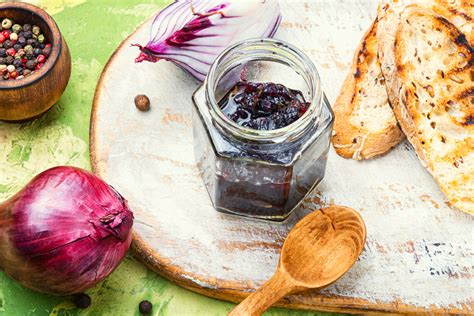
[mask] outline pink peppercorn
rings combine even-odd
[[[11,48],[6,50],[7,55],[14,56],[16,55],[16,52],[14,48]]]
[[[40,69],[43,65],[43,63],[38,63],[35,68],[35,70],[36,70]]]
[[[4,35],[0,33],[0,43],[2,43],[7,39],[3,36]]]
[[[10,32],[6,30],[2,31],[1,33],[5,39],[3,40],[9,39],[10,37]]]
[[[37,60],[38,63],[44,63],[46,59],[47,58],[43,55],[38,55],[36,60]]]

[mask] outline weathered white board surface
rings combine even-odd
[[[238,301],[269,278],[275,270],[281,245],[288,231],[301,217],[322,205],[337,203],[359,210],[366,222],[368,234],[365,251],[351,271],[335,284],[320,292],[311,292],[286,298],[279,304],[288,307],[359,312],[366,311],[416,312],[421,311],[473,313],[473,217],[450,208],[435,182],[420,164],[413,150],[405,142],[383,157],[370,161],[358,162],[341,158],[331,151],[325,180],[285,224],[251,220],[218,213],[213,209],[194,162],[191,113],[191,96],[199,83],[172,63],[166,62],[134,64],[138,51],[131,43],[147,43],[150,22],[142,26],[118,48],[105,69],[96,91],[91,127],[91,151],[94,171],[114,186],[128,199],[136,217],[134,252],[152,269],[181,285],[211,296]],[[331,103],[336,98],[359,40],[375,16],[376,2],[315,0],[311,1],[282,1],[283,22],[276,36],[302,48],[315,62],[323,79],[323,87]],[[135,108],[133,101],[136,94],[146,94],[151,98],[152,110],[143,114]]]

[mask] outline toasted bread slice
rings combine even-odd
[[[470,41],[472,34],[465,35],[462,30],[472,29],[472,20],[469,21],[471,4],[461,1],[451,7],[440,7],[402,6],[398,4],[383,8],[379,14],[381,18],[377,35],[383,74],[386,80],[388,95],[395,114],[404,132],[424,165],[434,177],[452,205],[463,211],[474,214],[474,50]],[[460,19],[453,19],[460,17],[459,12],[468,12]]]
[[[338,154],[346,158],[351,158],[359,160],[371,158],[383,154],[404,139],[404,135],[399,128],[395,117],[388,102],[388,97],[377,55],[377,43],[376,39],[377,19],[364,36],[356,52],[349,72],[342,87],[341,92],[334,105],[335,121],[332,140],[334,148]]]

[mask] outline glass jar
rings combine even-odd
[[[224,51],[213,64],[204,83],[193,95],[193,124],[195,157],[206,187],[214,206],[218,211],[257,218],[281,221],[288,217],[291,213],[305,197],[324,177],[334,116],[330,106],[321,89],[319,75],[313,63],[305,54],[295,47],[282,41],[270,39],[252,39],[235,44]],[[285,127],[274,130],[256,130],[240,126],[225,115],[219,107],[219,101],[242,79],[254,82],[272,82],[282,84],[289,88],[300,90],[310,104],[306,112],[295,122]]]

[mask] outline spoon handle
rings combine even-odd
[[[255,292],[249,296],[232,310],[227,316],[259,316],[276,302],[289,293],[295,288],[294,284],[283,274],[277,271],[274,276],[265,283]]]

